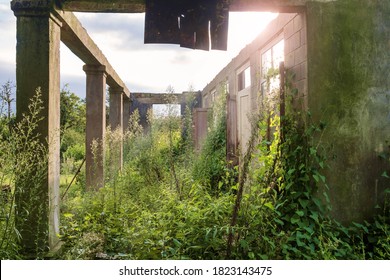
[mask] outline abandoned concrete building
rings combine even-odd
[[[228,130],[228,153],[233,156],[238,153],[237,148],[241,146],[243,154],[251,133],[250,117],[258,110],[263,98],[270,94],[266,84],[267,73],[274,68],[279,72],[280,63],[283,62],[284,67],[288,69],[292,69],[296,75],[293,82],[298,91],[297,98],[300,105],[300,110],[305,110],[307,107],[307,54],[306,31],[306,19],[303,13],[293,14],[281,14],[267,26],[266,30],[259,35],[253,42],[245,47],[202,91],[202,109],[210,108],[214,100],[221,94],[228,92],[228,100],[227,108],[229,129]],[[205,133],[201,133],[199,137],[205,137]],[[277,82],[274,86],[279,86]],[[198,142],[202,142],[199,138]]]
[[[206,86],[202,93],[202,108],[196,111],[196,122],[204,123],[205,115],[221,84],[225,85],[229,94],[228,111],[228,120],[231,124],[228,134],[230,153],[235,153],[238,146],[244,146],[251,132],[247,116],[249,112],[257,109],[259,96],[267,94],[264,85],[264,74],[268,69],[278,67],[279,62],[284,61],[284,67],[295,74],[294,86],[298,89],[297,110],[310,110],[314,122],[323,121],[328,124],[321,141],[332,146],[334,156],[329,160],[328,182],[334,215],[343,222],[367,219],[374,213],[376,204],[382,202],[384,189],[389,184],[381,174],[389,167],[389,162],[380,158],[380,154],[389,152],[390,126],[390,0],[239,0],[223,1],[224,11],[273,11],[281,13],[255,41],[249,45]],[[60,40],[85,63],[87,108],[86,141],[87,186],[93,188],[102,186],[104,182],[103,158],[93,161],[90,148],[92,141],[103,139],[106,124],[105,115],[105,93],[106,83],[110,88],[110,123],[112,127],[122,129],[127,123],[129,116],[131,93],[105,57],[87,34],[72,12],[93,12],[138,13],[145,11],[145,0],[72,0],[62,1],[40,0],[13,0],[10,5],[17,19],[16,75],[17,81],[17,119],[28,110],[29,101],[37,87],[41,88],[45,108],[43,114],[45,118],[39,128],[42,144],[48,139],[49,161],[47,165],[48,177],[42,188],[42,201],[47,215],[46,222],[39,225],[42,229],[38,246],[54,248],[58,244],[59,220],[59,105],[60,88],[59,48]],[[20,230],[25,248],[36,246],[29,238],[30,228],[36,228],[38,219],[32,210],[29,220]],[[208,36],[197,42],[187,40],[179,42],[168,33],[165,38],[148,38],[152,40],[171,40],[186,47],[205,49]],[[210,45],[217,49],[224,49],[224,31],[214,27]],[[214,14],[202,20],[199,24],[216,21]],[[198,32],[203,34],[204,29],[189,28],[186,32]],[[194,132],[200,140],[205,135],[201,129]],[[167,0],[168,5],[177,2]],[[156,27],[151,21],[152,29]]]

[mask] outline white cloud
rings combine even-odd
[[[2,0],[0,2],[0,12],[5,11],[11,11],[10,6],[10,1]]]
[[[0,3],[0,63],[10,63],[15,64],[15,58],[16,36],[16,19],[13,14],[12,10],[10,8],[9,3],[5,4],[6,3]]]

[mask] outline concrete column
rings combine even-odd
[[[86,73],[86,187],[90,190],[95,190],[104,186],[104,159],[105,155],[104,146],[104,139],[106,127],[106,106],[105,102],[106,86],[106,79],[105,66],[97,65],[86,65],[82,68]]]
[[[140,120],[139,122],[143,128],[143,130],[145,134],[149,132],[150,130],[150,125],[148,122],[148,117],[147,119],[148,111],[153,109],[153,105],[151,104],[147,104],[139,102],[137,99],[133,99],[131,103],[130,110],[131,113],[138,109],[139,114],[140,116]]]
[[[109,94],[110,92],[110,97],[109,101],[110,105],[109,118],[110,124],[112,131],[116,130],[118,128],[123,128],[123,97],[124,93],[123,92],[123,88],[114,88],[110,87]]]
[[[123,132],[125,133],[129,128],[130,113],[131,99],[124,96],[123,99]]]
[[[123,103],[123,94],[124,96],[123,88],[114,88],[110,87],[110,110],[109,119],[112,132],[120,131],[120,135],[117,136],[121,139],[114,139],[114,141],[111,141],[112,146],[109,148],[113,149],[110,151],[111,159],[111,164],[118,170],[122,169],[123,163]]]
[[[42,159],[38,159],[34,163],[34,158],[30,158],[30,163],[25,171],[16,171],[20,177],[16,179],[16,227],[21,235],[21,247],[23,252],[33,257],[38,251],[45,252],[48,248],[53,249],[58,245],[59,219],[60,141],[59,137],[60,125],[60,57],[59,53],[60,43],[60,32],[61,24],[56,18],[46,1],[24,1],[15,1],[11,2],[11,7],[17,19],[16,71],[17,95],[17,121],[23,120],[23,114],[29,115],[29,105],[38,88],[40,88],[41,98],[43,108],[40,113],[41,120],[34,132],[39,134],[38,140],[48,148],[48,160],[42,168]],[[37,178],[40,174],[44,174],[42,179]],[[20,153],[26,152],[23,146]]]

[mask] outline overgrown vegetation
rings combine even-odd
[[[280,117],[276,106],[258,116],[253,129],[247,155],[239,166],[233,168],[226,160],[226,136],[225,93],[221,93],[218,104],[212,110],[208,135],[200,152],[193,151],[191,110],[187,109],[185,118],[177,117],[169,109],[166,117],[154,118],[149,114],[150,133],[145,133],[139,122],[139,115],[137,111],[130,117],[129,130],[123,135],[124,149],[124,169],[113,168],[120,136],[109,130],[107,137],[107,167],[105,187],[95,192],[85,192],[83,174],[77,178],[77,183],[71,185],[61,204],[61,238],[64,243],[62,249],[57,255],[58,259],[293,259],[390,259],[389,210],[389,190],[383,194],[387,203],[378,216],[371,221],[341,225],[329,215],[330,205],[327,193],[327,180],[323,173],[327,168],[327,149],[319,140],[327,124],[312,124],[309,114],[290,114]],[[10,184],[12,190],[9,197],[2,199],[0,231],[1,235],[1,258],[21,258],[17,232],[14,221],[15,196],[14,186],[16,178],[26,178],[13,170],[15,162],[11,152],[16,150],[16,142],[7,137],[23,137],[23,133],[19,132],[0,139],[1,167],[1,185]],[[77,162],[83,156],[71,152],[71,147],[80,143],[73,143],[63,150],[63,172],[66,157],[74,161],[67,170],[71,175],[77,168]],[[28,149],[18,157],[30,156]],[[74,133],[83,133],[82,129],[76,128]],[[3,157],[6,152],[11,156]]]
[[[42,201],[46,200],[47,195],[47,191],[42,190],[41,185],[47,177],[47,150],[44,144],[40,143],[40,135],[36,132],[39,122],[43,120],[40,114],[43,105],[40,96],[40,89],[37,89],[36,93],[29,106],[29,112],[18,122],[14,125],[9,133],[0,136],[0,177],[1,195],[0,200],[1,204],[0,231],[1,236],[0,245],[0,258],[20,258],[25,256],[26,254],[41,258],[46,251],[47,244],[40,242],[43,240],[36,237],[47,234],[46,224],[43,220],[47,214],[47,206]],[[30,236],[28,242],[24,242],[25,248],[20,249],[20,238]]]

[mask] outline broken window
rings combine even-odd
[[[250,86],[251,85],[250,68],[251,67],[247,67],[245,70],[241,71],[238,75],[238,91],[240,91]]]
[[[261,82],[261,91],[263,98],[266,94],[270,94],[279,88],[280,83],[279,70],[279,66],[280,62],[284,61],[284,40],[281,40],[275,44],[269,49],[262,53],[261,58],[261,63],[262,67],[261,72],[262,72],[261,77],[262,77]]]

